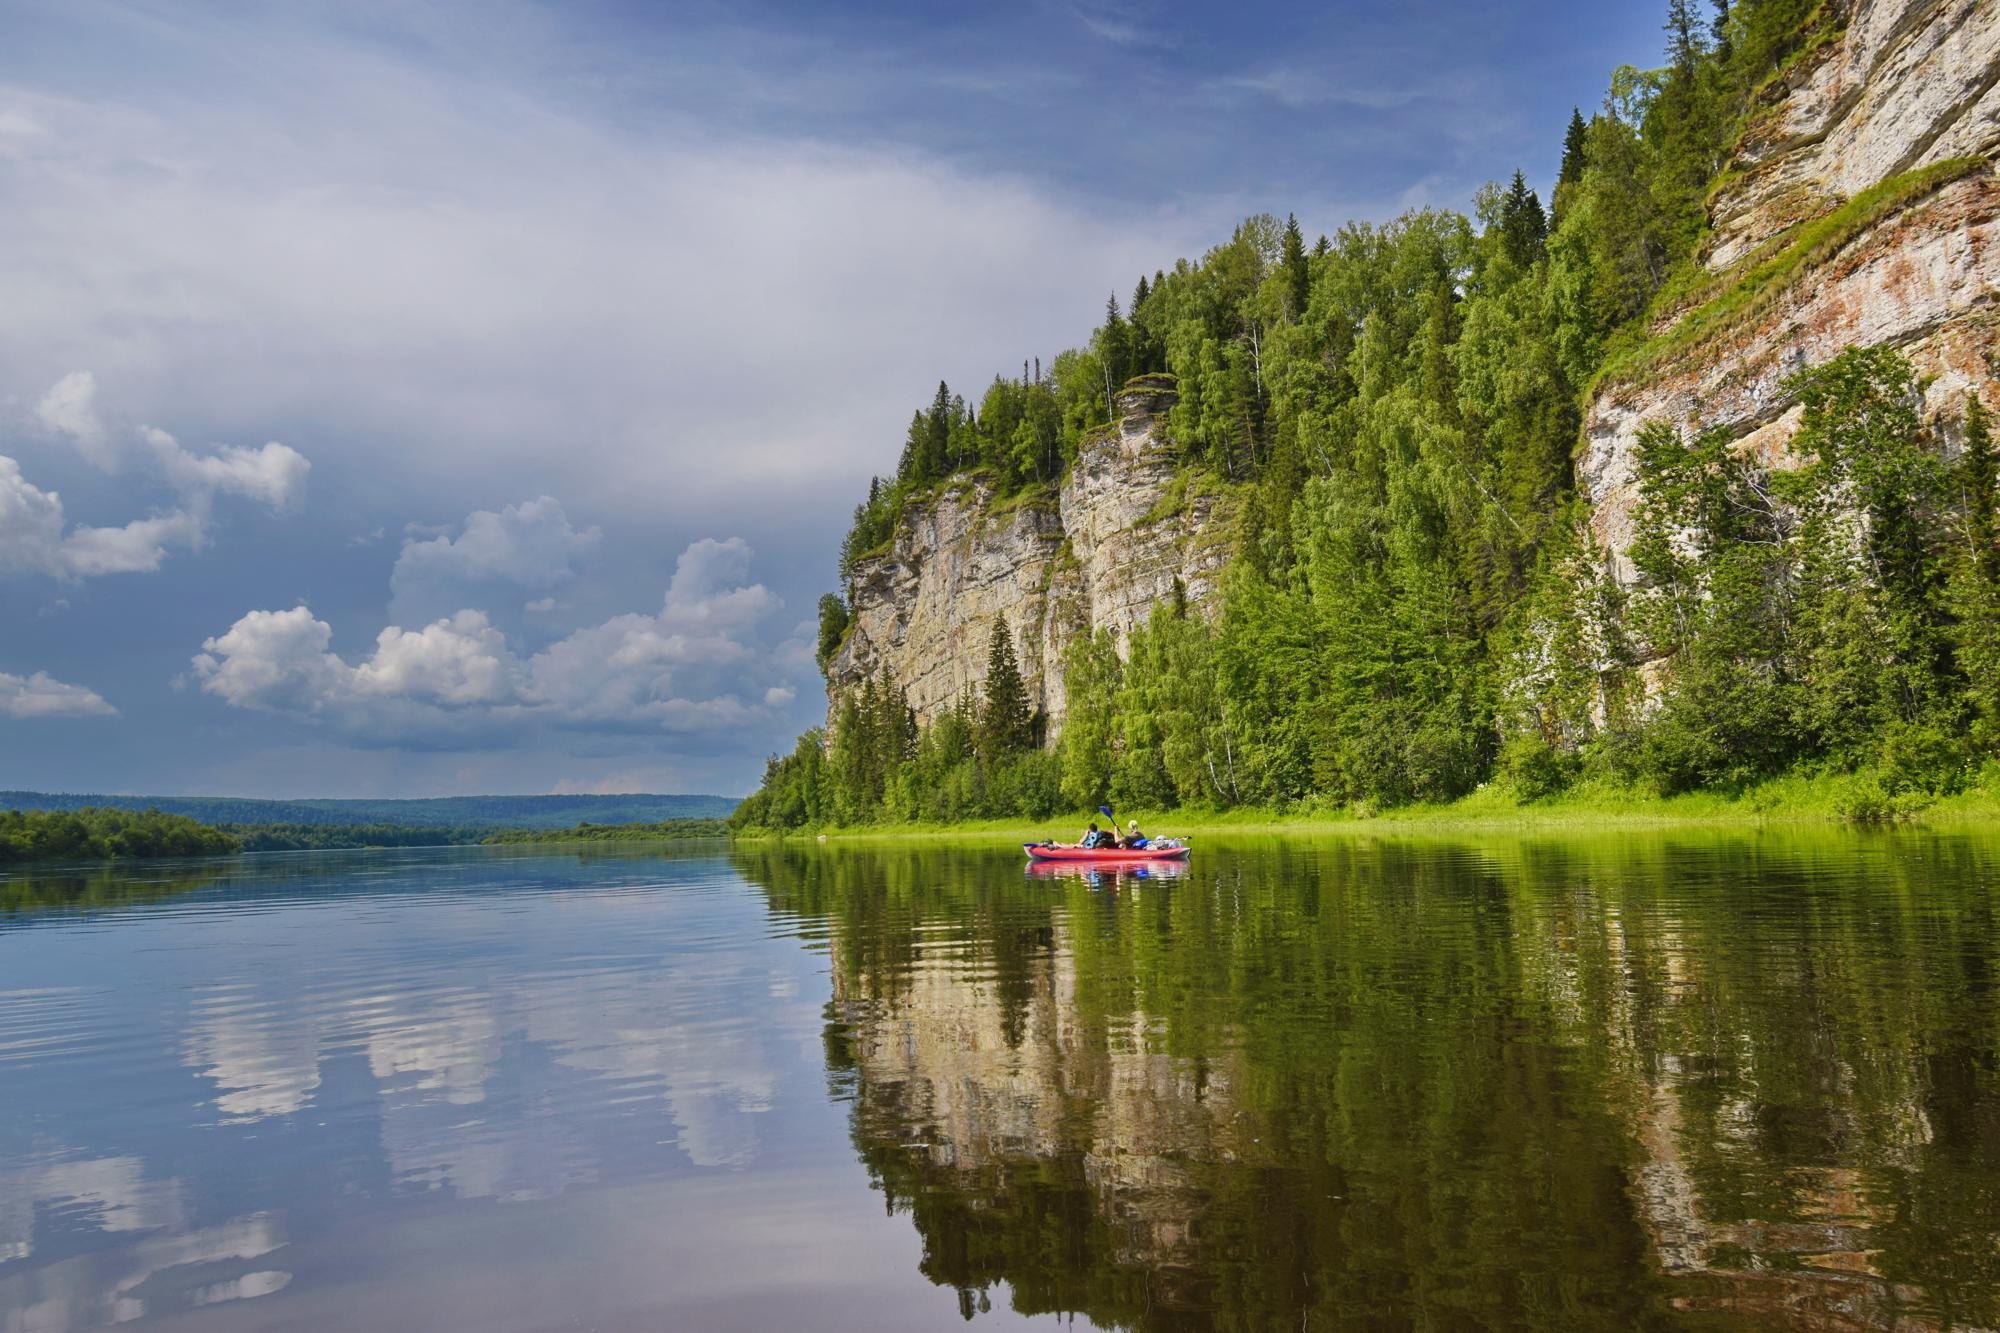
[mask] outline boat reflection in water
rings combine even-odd
[[[923,1241],[922,1274],[957,1291],[964,1311],[1078,1312],[1100,1326],[1141,1329],[1386,1326],[1588,1328],[1941,1328],[2000,1324],[2000,842],[1977,837],[1706,835],[1466,843],[1369,839],[1209,846],[1168,893],[1132,893],[1166,868],[1010,867],[1011,854],[760,851],[736,857],[780,917],[820,922],[833,983],[825,1039],[831,1086],[850,1102],[852,1144],[891,1209],[908,1215]]]
[[[1141,886],[1149,881],[1166,881],[1186,878],[1191,870],[1189,860],[1182,859],[1147,861],[1102,860],[1095,862],[1031,860],[1025,866],[1025,877],[1035,880],[1079,880],[1095,889],[1116,889]]]

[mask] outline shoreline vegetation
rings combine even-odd
[[[657,842],[729,837],[725,819],[700,818],[613,824],[582,822],[573,827],[552,829],[364,824],[239,823],[212,825],[154,809],[138,810],[86,806],[67,810],[0,810],[0,866],[106,862],[228,855],[249,852],[354,850],[479,845],[526,845],[592,842]]]
[[[1734,792],[1704,790],[1665,796],[1608,785],[1582,785],[1529,802],[1497,782],[1452,802],[1374,808],[1364,803],[1342,807],[1119,810],[1119,819],[1136,818],[1150,831],[1171,836],[1294,836],[1304,838],[1373,834],[1514,835],[1775,827],[1923,827],[2000,824],[2000,764],[1949,796],[1918,799],[1890,796],[1870,774],[1787,775]],[[740,842],[819,840],[844,844],[925,841],[1012,843],[1075,836],[1070,826],[1093,816],[1065,811],[1043,818],[1015,815],[932,823],[905,821],[781,828],[730,825],[725,819],[687,819],[635,824],[583,824],[565,829],[404,828],[397,826],[313,826],[304,840],[296,826],[205,826],[180,816],[90,808],[61,812],[0,811],[0,868],[218,856],[261,851],[381,850],[457,846],[549,846],[710,840]]]
[[[225,855],[242,851],[242,841],[234,835],[184,816],[145,811],[85,807],[71,811],[0,811],[0,865],[58,861],[94,861]]]
[[[1120,821],[1136,817],[1149,833],[1165,836],[1294,835],[1304,837],[1395,833],[1522,834],[1791,826],[1835,828],[1927,828],[2000,823],[2000,770],[1954,793],[1932,799],[1887,795],[1873,774],[1786,775],[1739,791],[1702,790],[1665,796],[1608,785],[1580,785],[1548,797],[1526,802],[1496,783],[1451,802],[1414,804],[1378,809],[1365,805],[1337,807],[1117,810]],[[1090,815],[1066,812],[1043,819],[1014,815],[937,824],[903,821],[793,828],[737,827],[731,835],[737,841],[825,839],[850,844],[875,840],[1072,839]]]

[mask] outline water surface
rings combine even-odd
[[[930,1328],[1034,1322],[1138,1328],[1527,1327],[1956,1327],[2000,1324],[1999,841],[1984,837],[1829,833],[1477,841],[1368,840],[1205,845],[1181,877],[1033,877],[1006,851],[773,847],[340,853],[0,878],[0,1327],[607,1329]]]

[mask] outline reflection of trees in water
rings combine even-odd
[[[1828,1327],[1994,1320],[1999,1277],[1991,1209],[2000,1177],[1991,853],[1974,841],[1827,837],[1469,844],[1272,844],[1207,858],[1180,884],[1097,894],[1079,881],[1021,884],[1011,860],[944,851],[741,850],[736,861],[779,911],[824,932],[834,969],[828,1063],[854,1100],[853,1141],[892,1206],[910,1212],[924,1241],[926,1276],[974,1295],[1004,1280],[1022,1311],[1073,1309],[1127,1327],[1300,1325],[1427,1319],[1566,1326],[1674,1322],[1693,1315]]]
[[[225,876],[224,868],[196,863],[184,867],[92,865],[40,870],[15,870],[0,876],[0,917],[56,909],[91,909],[135,905],[166,900],[213,884]]]

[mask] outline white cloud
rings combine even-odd
[[[225,634],[205,640],[202,653],[193,659],[194,674],[203,689],[238,707],[314,713],[348,691],[353,670],[329,651],[333,629],[302,605],[287,611],[253,611],[240,618]]]
[[[235,494],[283,510],[299,500],[311,464],[299,452],[273,441],[257,449],[229,446],[207,455],[191,453],[164,430],[145,425],[136,432],[159,472],[178,491],[179,503],[167,511],[117,526],[67,526],[61,496],[28,482],[15,459],[0,455],[0,576],[38,574],[64,580],[158,570],[171,549],[199,547],[206,541],[214,497]],[[87,371],[67,374],[45,394],[35,412],[44,423],[70,437],[102,468],[117,462],[111,435],[102,424],[96,403],[96,379]]]
[[[464,609],[449,619],[441,619],[415,632],[392,626],[381,631],[373,657],[354,672],[354,686],[360,693],[411,698],[447,705],[494,704],[514,701],[518,696],[517,667],[504,640],[482,612]]]
[[[1331,106],[1347,106],[1379,111],[1403,107],[1423,97],[1435,95],[1432,87],[1407,84],[1394,87],[1373,86],[1318,70],[1279,66],[1256,73],[1219,78],[1206,86],[1217,96],[1251,94],[1268,98],[1293,111]]]
[[[574,528],[560,503],[546,495],[496,511],[476,511],[468,516],[459,535],[405,541],[391,577],[391,616],[403,621],[428,619],[487,598],[504,588],[543,592],[566,583],[575,576],[577,562],[597,545],[601,537],[597,528]]]
[[[483,728],[502,733],[525,721],[563,728],[614,728],[642,724],[668,732],[711,732],[762,720],[796,696],[779,678],[793,665],[790,654],[761,643],[763,622],[780,603],[763,585],[748,582],[752,551],[741,539],[700,539],[683,550],[658,614],[626,614],[577,631],[525,658],[517,656],[484,612],[464,609],[414,630],[391,625],[378,634],[372,656],[353,665],[331,650],[333,628],[302,605],[287,611],[251,611],[221,635],[206,640],[191,666],[201,688],[236,707],[327,718],[359,736],[395,744],[399,728],[415,727],[424,736],[443,728],[463,740]]]
[[[65,581],[115,573],[148,572],[158,569],[170,548],[199,546],[206,532],[201,517],[183,508],[116,527],[79,526],[68,529],[59,493],[41,490],[23,476],[16,460],[0,455],[0,576],[41,574]]]
[[[40,671],[26,677],[0,672],[0,715],[18,719],[35,718],[115,715],[118,711],[92,689],[59,681]]]
[[[843,498],[892,457],[909,409],[942,375],[976,393],[994,372],[1057,351],[1096,321],[1105,298],[1217,230],[1223,219],[1062,201],[1016,177],[981,175],[904,148],[751,138],[676,119],[620,124],[593,120],[570,89],[541,90],[518,70],[407,63],[388,42],[361,44],[324,30],[299,31],[276,12],[195,37],[149,17],[141,41],[178,40],[176,59],[287,73],[182,99],[155,83],[114,82],[75,97],[0,85],[0,105],[46,129],[19,140],[0,199],[0,251],[35,258],[0,270],[0,365],[51,377],[84,363],[148,420],[200,421],[222,434],[305,420],[342,439],[345,460],[437,497],[461,495],[468,475],[695,522],[717,500],[758,512],[824,513],[830,485]]]
[[[1173,45],[1166,31],[1147,9],[1129,3],[1115,3],[1111,0],[1091,0],[1072,5],[1072,11],[1086,30],[1103,40],[1125,47],[1163,47]]]
[[[36,417],[47,428],[70,439],[85,456],[98,466],[107,466],[115,461],[109,435],[97,408],[95,378],[90,371],[75,371],[64,375],[42,397],[35,410]]]
[[[311,464],[305,457],[283,443],[269,442],[257,449],[240,446],[224,446],[211,455],[196,455],[182,447],[171,434],[154,426],[141,427],[140,436],[150,447],[162,472],[182,490],[200,495],[231,494],[262,502],[276,511],[290,508],[300,500]]]
[[[171,548],[197,548],[206,536],[203,519],[185,510],[175,510],[163,515],[129,522],[119,527],[76,526],[64,538],[61,549],[65,573],[78,578],[120,573],[151,572],[159,568]]]

